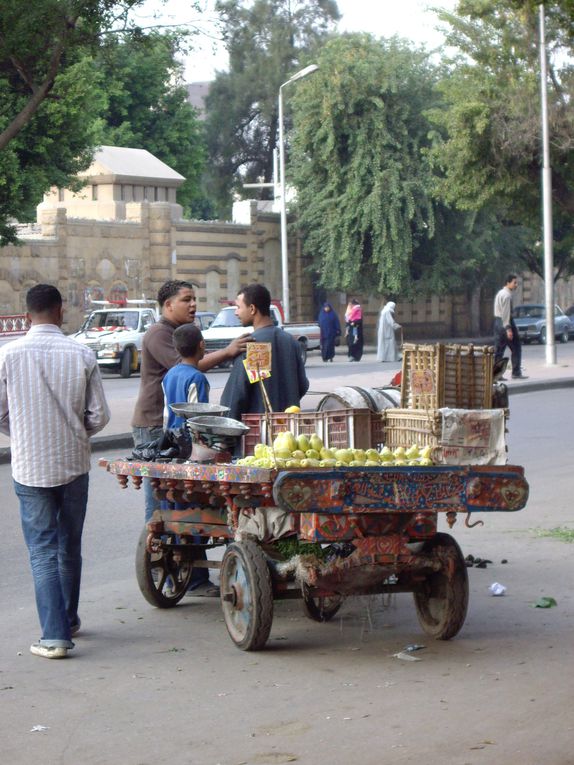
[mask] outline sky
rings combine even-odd
[[[453,10],[457,0],[360,0],[337,0],[342,19],[338,27],[339,31],[367,31],[377,36],[391,37],[395,34],[431,48],[439,45],[443,39],[441,33],[435,29],[437,22],[436,15],[429,9],[437,7]],[[188,0],[168,0],[163,4],[158,0],[148,0],[135,15],[142,26],[157,24],[168,25],[189,23],[203,32],[194,41],[195,50],[185,61],[185,81],[203,81],[213,79],[217,70],[226,70],[227,58],[223,47],[218,43],[214,9],[215,0],[201,0],[204,11],[200,16],[190,11]]]

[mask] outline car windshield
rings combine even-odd
[[[515,318],[525,318],[538,319],[544,317],[544,306],[520,306],[515,309],[514,314]]]
[[[235,309],[230,308],[221,310],[210,326],[210,328],[223,327],[238,327],[242,325],[239,319],[235,314]]]
[[[131,329],[137,329],[139,318],[138,312],[132,311],[114,311],[112,312],[95,312],[90,315],[86,321],[83,328],[85,330],[118,328],[119,327]]]

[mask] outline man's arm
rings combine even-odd
[[[105,396],[100,371],[97,364],[95,364],[88,379],[84,418],[84,424],[88,435],[91,436],[103,429],[110,419],[110,411]]]
[[[223,362],[232,360],[246,351],[247,343],[250,337],[250,333],[245,333],[231,342],[226,348],[208,353],[203,359],[198,362],[198,367],[200,371],[205,372],[222,363]]]

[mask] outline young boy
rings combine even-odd
[[[164,429],[170,429],[184,426],[186,421],[171,411],[170,404],[181,403],[208,403],[210,386],[205,375],[197,369],[197,364],[203,357],[205,353],[205,344],[201,332],[198,327],[189,323],[180,326],[174,331],[173,338],[174,346],[181,357],[181,362],[167,372],[162,383],[165,401],[164,420]]]
[[[197,367],[197,363],[204,357],[205,345],[201,332],[195,324],[188,323],[178,327],[173,334],[174,347],[181,356],[181,362],[167,372],[162,383],[165,401],[164,418],[164,429],[185,426],[185,420],[171,412],[170,404],[179,403],[208,403],[210,386],[205,375]],[[219,597],[219,588],[209,581],[209,569],[194,567],[192,576],[187,592],[188,596]],[[206,537],[194,536],[194,541],[199,544],[208,542]],[[197,554],[198,559],[206,559],[205,551]],[[171,507],[182,509],[177,503]]]

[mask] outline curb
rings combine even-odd
[[[509,396],[539,391],[560,389],[574,387],[574,378],[564,378],[552,380],[543,380],[520,383],[514,383],[508,387]],[[133,449],[133,439],[131,433],[122,433],[106,436],[96,437],[91,441],[92,453],[100,452],[108,450],[126,448]],[[11,459],[10,447],[0,448],[0,464],[6,464],[10,463]]]

